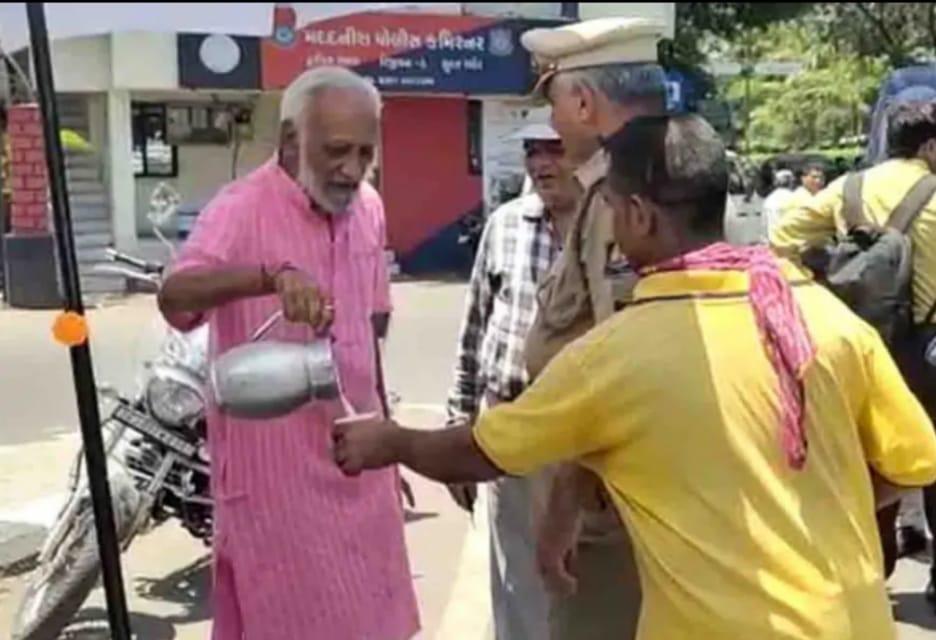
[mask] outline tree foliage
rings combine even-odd
[[[728,83],[724,95],[744,111],[749,109],[746,135],[752,147],[794,150],[839,145],[846,139],[857,137],[866,132],[868,117],[879,87],[890,66],[888,56],[860,54],[848,45],[831,38],[818,10],[797,20],[772,24],[764,29],[749,29],[724,47],[724,55],[751,63],[766,61],[797,61],[804,65],[803,71],[785,78],[773,77],[734,78]]]
[[[928,3],[819,3],[813,9],[814,18],[821,27],[825,40],[859,55],[879,57],[884,55],[895,68],[920,60],[932,60],[936,45],[936,4]]]
[[[759,146],[789,149],[801,149],[839,145],[846,139],[858,137],[866,131],[869,113],[887,66],[883,60],[862,58],[854,55],[845,55],[825,66],[809,68],[784,80],[764,80],[763,102],[752,108],[748,136]]]
[[[670,52],[674,59],[687,65],[697,65],[705,62],[710,46],[719,41],[732,41],[748,30],[762,29],[775,22],[793,19],[815,6],[811,3],[713,3],[676,3],[676,36]]]
[[[848,3],[676,3],[676,40],[663,52],[673,59],[697,66],[715,60],[737,62],[747,66],[766,61],[795,61],[804,64],[803,71],[786,78],[754,76],[735,78],[722,87],[721,94],[739,108],[750,141],[756,146],[795,149],[838,144],[844,139],[866,132],[867,117],[884,76],[891,69],[913,63],[936,61],[936,3]]]

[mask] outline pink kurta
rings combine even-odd
[[[340,410],[336,403],[313,403],[283,418],[259,422],[239,420],[212,412],[208,419],[215,505],[214,640],[403,640],[416,634],[419,623],[405,545],[396,469],[366,473],[355,479],[344,478],[330,457],[330,423]],[[348,215],[330,217],[313,210],[307,196],[273,160],[222,191],[202,213],[173,270],[226,265],[276,265],[286,261],[311,275],[316,283],[335,297],[335,322],[331,330],[344,391],[358,411],[378,410],[371,314],[389,310],[389,286],[383,254],[385,226],[381,197],[366,183]],[[212,357],[242,343],[280,304],[275,296],[237,301],[209,314]],[[310,341],[312,332],[304,326],[279,324],[265,340]],[[202,318],[176,317],[169,320],[181,328],[191,328]]]

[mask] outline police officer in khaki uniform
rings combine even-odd
[[[636,278],[618,258],[612,232],[612,212],[599,191],[608,166],[600,143],[635,117],[662,113],[665,107],[665,76],[657,61],[657,45],[663,34],[663,24],[647,19],[604,18],[551,29],[534,29],[523,34],[522,41],[543,71],[535,91],[552,105],[552,125],[560,135],[568,157],[578,166],[576,173],[582,199],[562,255],[540,289],[538,317],[527,339],[527,365],[534,378],[563,347],[615,313],[628,299]],[[550,614],[553,640],[615,640],[635,637],[640,607],[640,588],[629,537],[595,477],[578,466],[555,469],[537,479],[533,518],[540,532],[538,558],[539,568],[554,595]]]

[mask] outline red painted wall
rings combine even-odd
[[[411,97],[389,97],[384,100],[382,119],[382,143],[380,168],[381,192],[385,203],[390,247],[399,254],[407,253],[462,216],[482,200],[482,177],[470,175],[468,168],[467,101],[461,98]]]

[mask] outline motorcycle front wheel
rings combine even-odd
[[[49,561],[37,567],[30,579],[13,621],[12,640],[56,640],[72,620],[96,584],[100,571],[100,560],[91,502],[86,498],[75,513],[61,542],[52,554]],[[142,502],[135,488],[130,484],[118,487],[112,482],[111,486],[118,534],[124,548],[128,547],[136,533],[136,513]]]

